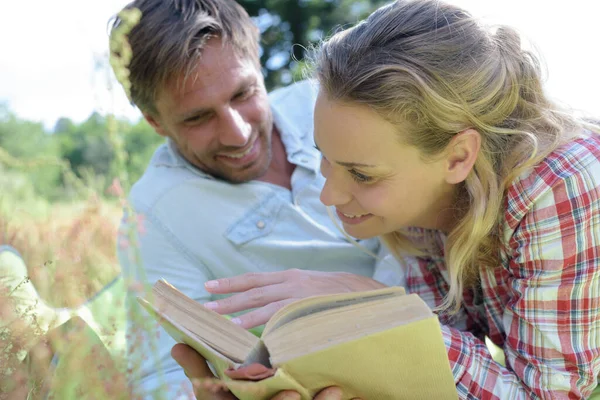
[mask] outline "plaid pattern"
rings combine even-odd
[[[496,268],[481,268],[480,273],[480,288],[465,290],[463,307],[457,316],[439,315],[444,336],[460,399],[586,399],[597,385],[600,374],[600,134],[575,139],[551,154],[532,171],[518,179],[508,190],[501,234],[503,248],[500,253],[501,264]],[[443,257],[444,236],[434,232],[439,249],[432,257],[406,259],[408,291],[418,293],[430,306],[439,305],[448,291],[448,277]],[[505,351],[506,367],[494,362],[483,340],[486,335]]]

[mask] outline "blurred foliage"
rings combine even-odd
[[[237,0],[253,18],[261,31],[261,64],[264,68],[266,85],[269,90],[300,80],[304,77],[307,49],[330,36],[342,28],[347,27],[366,17],[377,8],[390,2],[389,0]]]
[[[60,157],[58,143],[48,136],[41,124],[19,119],[10,111],[6,105],[0,104],[0,147],[6,151],[13,157],[17,159],[28,160],[37,158],[41,156],[48,157]],[[28,172],[28,180],[24,182],[22,178],[5,170],[6,166],[0,161],[0,170],[3,174],[0,178],[0,187],[13,189],[18,192],[23,191],[29,192],[33,190],[51,197],[55,196],[56,183],[60,174],[60,170],[56,165],[43,168],[31,168]]]
[[[76,123],[67,118],[59,118],[52,129],[45,129],[42,124],[18,118],[6,104],[0,103],[0,184],[3,194],[0,202],[15,204],[25,198],[41,198],[50,202],[81,199],[83,187],[87,188],[84,198],[91,193],[103,193],[115,177],[127,176],[128,182],[135,182],[142,174],[154,150],[163,140],[143,119],[136,123],[93,112],[83,123]],[[261,32],[261,60],[269,90],[300,80],[304,77],[308,49],[341,28],[355,23],[366,16],[374,9],[388,2],[383,0],[238,0],[254,19]],[[125,158],[117,158],[121,150],[116,150],[114,138],[109,137],[113,131],[122,142]]]
[[[23,282],[32,284],[40,298],[50,307],[79,307],[103,288],[119,274],[115,251],[117,244],[117,228],[122,215],[128,183],[139,179],[156,147],[164,141],[143,119],[135,122],[95,113],[79,124],[67,118],[59,118],[52,128],[17,117],[6,104],[0,103],[0,244],[11,244],[23,255],[28,275]],[[123,306],[115,301],[111,302],[102,297],[96,302],[98,309],[89,311],[98,324],[95,328],[97,336],[114,336],[115,342],[103,343],[111,352],[108,359],[95,351],[96,347],[86,337],[58,336],[40,340],[40,357],[32,359],[33,370],[23,370],[24,362],[7,366],[3,354],[15,355],[29,328],[15,331],[0,330],[0,398],[17,398],[13,389],[19,392],[21,398],[35,398],[28,382],[33,377],[36,391],[39,376],[44,384],[47,377],[53,377],[54,382],[68,381],[64,388],[88,386],[81,396],[67,396],[62,392],[54,398],[119,398],[127,392],[120,365],[126,365],[110,358],[125,340]],[[267,88],[271,90],[304,78],[306,50],[342,27],[352,25],[388,0],[239,0],[256,22],[261,32],[261,62],[264,67]],[[57,343],[66,343],[61,359],[70,361],[63,370],[48,369],[50,356]],[[12,316],[12,298],[0,290],[0,314]],[[13,387],[7,389],[5,372],[15,366],[15,372],[7,377]],[[133,232],[126,237],[134,237],[141,224],[131,224]],[[30,352],[30,356],[37,354],[37,344]],[[129,245],[136,249],[133,239]],[[75,356],[69,359],[68,352]]]
[[[112,165],[115,158],[114,146],[110,142],[108,136],[110,118],[94,113],[84,122],[77,124],[67,118],[60,118],[52,130],[45,130],[41,124],[20,119],[11,112],[6,105],[0,105],[0,185],[3,189],[2,201],[15,204],[26,198],[40,197],[49,201],[74,200],[83,193],[73,187],[75,178],[80,180],[82,185],[89,189],[87,193],[103,193],[116,175]],[[153,152],[163,140],[143,119],[135,123],[125,120],[115,120],[114,128],[125,141],[125,149],[129,156],[125,165],[128,174],[134,182],[141,176]]]

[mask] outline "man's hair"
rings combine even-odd
[[[143,112],[157,114],[155,103],[158,92],[181,76],[185,79],[176,83],[182,85],[197,66],[205,43],[213,37],[221,38],[222,45],[231,45],[239,56],[250,58],[259,65],[259,31],[245,10],[233,0],[134,0],[123,9],[127,10],[135,8],[140,10],[142,15],[139,23],[135,25],[129,34],[128,39],[132,52],[132,58],[128,67],[130,71],[129,78],[131,86],[131,101]],[[119,25],[123,23],[119,16],[114,16],[111,28],[111,39]]]

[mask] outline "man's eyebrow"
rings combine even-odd
[[[374,168],[378,167],[375,165],[360,163],[350,162],[334,161],[336,163],[347,168],[353,168],[357,167],[362,168]],[[320,152],[321,152],[320,148],[318,146],[315,141],[315,143],[314,147]]]

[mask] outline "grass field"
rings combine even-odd
[[[0,215],[1,241],[14,247],[22,254],[29,269],[31,279],[43,299],[54,307],[76,307],[99,290],[119,273],[115,252],[116,233],[121,213],[119,206],[103,201],[94,199],[87,202],[51,205],[45,210],[29,214],[15,207],[15,213],[9,217]]]
[[[44,337],[35,328],[36,322],[29,324],[14,323],[3,330],[2,321],[17,310],[11,297],[0,296],[0,359],[4,365],[0,374],[0,399],[36,398],[47,389],[56,399],[95,398],[119,398],[125,395],[124,378],[124,322],[123,285],[102,294],[91,303],[85,303],[120,275],[115,253],[116,234],[122,210],[117,204],[91,197],[87,202],[52,204],[32,201],[1,205],[0,222],[0,244],[13,246],[22,254],[27,266],[27,277],[23,277],[23,284],[32,284],[43,302],[53,308],[70,310],[83,318],[73,318],[69,330],[59,329]],[[24,343],[24,337],[35,338],[32,342],[37,343],[26,362],[20,362],[19,352],[23,347],[32,348]],[[51,367],[50,360],[56,354],[62,354],[55,367]]]

